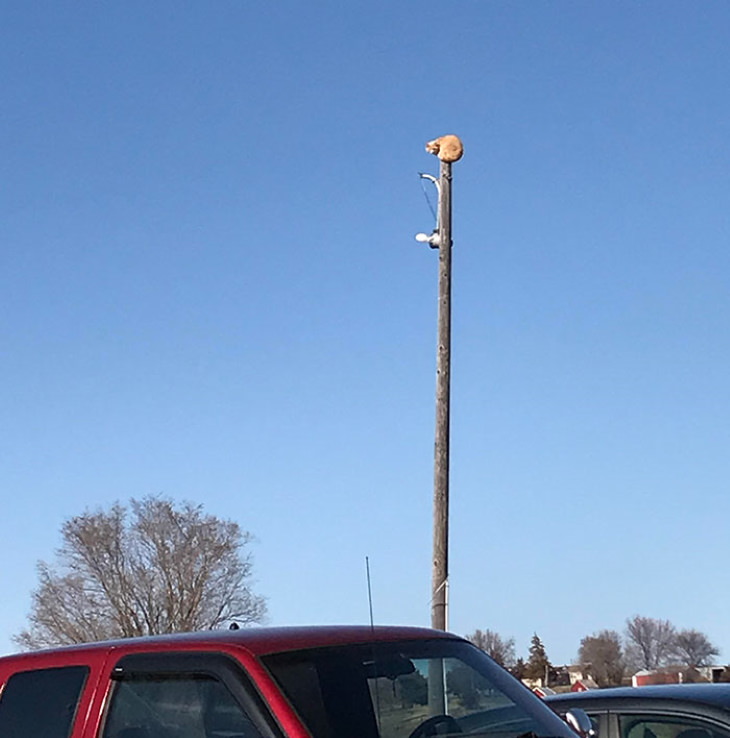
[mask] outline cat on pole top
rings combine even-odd
[[[462,158],[464,151],[463,143],[457,135],[449,134],[440,137],[428,142],[425,147],[427,152],[436,155],[442,162],[452,163],[457,161]]]

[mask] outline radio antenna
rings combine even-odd
[[[369,610],[371,631],[374,633],[374,625],[372,595],[370,569],[368,555],[365,557]],[[381,721],[380,690],[379,680],[375,676],[373,680],[375,703],[376,720],[378,728],[378,732],[380,732]],[[371,643],[371,648],[373,664],[375,666],[377,662],[374,637]],[[374,673],[377,674],[377,668]]]
[[[371,582],[370,570],[369,561],[369,557],[367,556],[365,557],[366,569],[366,573],[368,593],[369,612],[370,620],[370,624],[371,628],[374,628],[373,607],[372,597]]]

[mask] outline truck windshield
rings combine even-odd
[[[506,738],[555,736],[575,738],[575,734],[538,698],[479,650],[465,641],[436,639],[424,641],[411,641],[313,649],[267,656],[263,661],[314,738],[428,738],[432,736],[488,736]]]

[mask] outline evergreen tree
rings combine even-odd
[[[509,670],[512,675],[521,681],[525,677],[526,663],[522,657],[516,659],[515,663]]]
[[[535,633],[532,638],[529,653],[529,658],[525,668],[524,677],[531,679],[541,679],[544,686],[548,686],[552,666],[549,660],[544,646],[539,636]]]

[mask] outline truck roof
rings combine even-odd
[[[53,654],[60,655],[64,653],[80,655],[80,652],[103,652],[115,650],[130,652],[154,649],[159,651],[202,650],[225,646],[242,647],[257,656],[274,653],[320,647],[386,641],[443,638],[458,638],[452,634],[427,628],[400,626],[332,625],[326,626],[246,627],[235,630],[225,629],[165,635],[130,638],[73,645],[1,657],[0,664],[9,659],[32,659]]]

